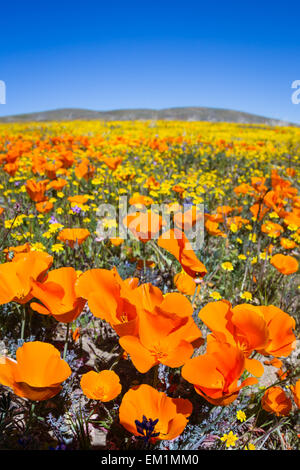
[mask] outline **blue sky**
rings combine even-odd
[[[5,115],[69,107],[74,107],[101,110],[128,108],[158,108],[182,106],[202,106],[234,109],[300,123],[300,106],[292,103],[292,82],[300,79],[300,6],[293,2],[255,1],[247,2],[155,1],[76,1],[53,0],[49,2],[15,1],[1,5],[0,34],[0,79],[6,83],[6,105],[0,105],[0,115]]]

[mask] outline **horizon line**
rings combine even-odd
[[[289,121],[282,119],[255,113],[253,112],[245,111],[234,109],[217,107],[203,106],[190,106],[172,106],[159,108],[139,107],[134,107],[103,109],[101,110],[88,108],[76,107],[63,107],[48,109],[26,112],[20,112],[12,114],[0,115],[0,119],[34,114],[54,112],[57,111],[78,110],[79,111],[88,111],[96,113],[104,113],[124,111],[160,111],[173,110],[177,109],[182,110],[190,108],[199,109],[216,110],[246,114],[250,116],[255,116],[266,119],[271,120],[277,121],[283,123],[299,125],[299,123]]]

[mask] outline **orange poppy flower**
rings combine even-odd
[[[145,185],[146,188],[151,189],[157,189],[160,185],[161,184],[157,181],[156,180],[154,176],[151,176],[147,178]]]
[[[216,212],[222,215],[222,216],[226,216],[230,213],[234,211],[234,208],[230,206],[224,205],[222,206],[218,206],[216,210],[218,211]]]
[[[281,178],[276,169],[272,169],[271,172],[271,182],[272,188],[276,188],[279,184],[280,185],[286,181],[282,178]]]
[[[205,227],[208,233],[213,236],[219,236],[225,238],[227,237],[227,235],[219,229],[219,224],[218,222],[214,222],[210,220],[206,220],[205,225]]]
[[[119,246],[123,244],[124,243],[124,239],[120,237],[114,237],[110,238],[110,240],[111,244],[115,246]]]
[[[182,196],[185,191],[185,190],[182,186],[178,185],[174,185],[172,188],[173,191],[177,192],[180,196],[181,198]]]
[[[54,162],[48,162],[45,166],[44,168],[47,176],[50,179],[54,180],[56,177],[56,173],[62,166],[62,162],[58,161]]]
[[[265,215],[270,209],[262,204],[256,203],[250,207],[250,210],[254,218],[255,219],[259,218],[259,222],[260,221],[264,218]]]
[[[276,254],[271,258],[270,263],[281,273],[285,275],[289,275],[294,273],[298,271],[298,267],[299,267],[297,260],[291,256],[287,255],[280,254]]]
[[[142,284],[133,291],[134,297],[136,304],[140,307],[141,311],[153,312],[155,314],[154,310],[158,307],[163,310],[165,315],[172,317],[174,313],[179,316],[184,317],[191,316],[193,312],[192,306],[188,299],[181,295],[177,293],[169,293],[164,296],[162,292],[159,288],[155,286],[150,283]],[[185,304],[180,304],[181,301]],[[178,300],[179,304],[176,303]]]
[[[89,198],[88,196],[84,195],[74,195],[76,196],[71,196],[67,198],[69,202],[77,204],[84,204],[88,202]]]
[[[252,186],[246,183],[242,183],[242,184],[234,188],[234,191],[236,195],[244,194],[249,194],[253,192],[253,190]]]
[[[37,182],[35,180],[31,179],[27,181],[26,186],[25,186],[27,193],[32,200],[32,201],[37,202],[41,202],[47,200],[47,198],[45,194],[49,180],[45,180]]]
[[[118,166],[122,163],[123,159],[120,157],[102,157],[101,160],[112,170],[116,170]]]
[[[126,334],[137,334],[137,310],[132,296],[132,292],[137,285],[138,279],[134,278],[130,278],[125,281],[122,280],[115,268],[111,271],[104,269],[92,269],[84,273],[78,278],[75,288],[77,295],[83,298],[87,299],[89,307],[93,315],[106,321],[114,328],[119,336]]]
[[[296,383],[296,384],[291,386],[291,389],[295,403],[298,408],[300,408],[300,378]]]
[[[29,250],[28,252],[15,252],[15,255],[12,260],[13,262],[23,260],[31,260],[31,274],[34,279],[41,280],[46,271],[46,270],[50,268],[53,262],[53,257],[46,252],[32,251]],[[39,270],[42,268],[42,271]]]
[[[207,270],[197,257],[195,253],[192,248],[188,239],[183,232],[177,229],[171,229],[160,236],[158,240],[158,245],[166,250],[174,256],[178,260],[185,272],[189,275],[194,278],[200,277],[204,277],[207,272]]]
[[[71,374],[71,370],[68,364],[61,358],[58,350],[51,344],[37,341],[24,343],[22,347],[18,348],[16,354],[16,361],[7,357],[0,357],[0,383],[11,388],[16,395],[35,401],[42,401],[53,397],[59,393],[62,388],[61,383],[67,379]]]
[[[20,156],[20,151],[11,149],[11,150],[8,151],[4,157],[4,160],[5,160],[10,163],[14,163]],[[2,160],[3,158],[3,157],[1,158]]]
[[[295,319],[276,306],[271,305],[269,306],[260,306],[259,308],[263,315],[267,325],[269,334],[269,340],[266,346],[260,350],[260,354],[270,355],[276,357],[285,357],[289,356],[296,346],[296,337],[292,330],[296,328]]]
[[[48,201],[44,201],[42,202],[36,203],[36,210],[41,213],[46,213],[50,212],[53,208],[53,203]]]
[[[13,301],[22,304],[27,303],[32,297],[32,284],[33,280],[42,280],[53,261],[53,257],[43,252],[16,253],[12,262],[4,263],[0,265],[0,305]]]
[[[279,369],[282,367],[283,363],[282,361],[277,358],[273,358],[272,360],[265,360],[264,363],[266,365],[270,365]]]
[[[130,432],[147,442],[154,438],[160,440],[172,440],[181,434],[185,428],[188,422],[188,418],[192,412],[192,405],[190,401],[182,398],[170,398],[164,392],[160,392],[148,385],[143,384],[139,386],[131,389],[124,395],[119,410],[119,419],[122,426]]]
[[[174,216],[174,223],[177,228],[184,231],[189,231],[195,224],[200,222],[203,218],[203,212],[200,212],[198,208],[196,206],[192,206],[192,207],[183,213],[181,211],[176,213]]]
[[[266,192],[268,188],[264,185],[266,178],[264,177],[252,177],[251,180],[251,185],[255,190],[256,191],[260,193]]]
[[[31,248],[29,243],[27,241],[27,243],[13,247],[9,247],[3,250],[4,253],[6,253],[6,261],[11,261],[11,258],[10,253],[12,253],[12,258],[15,254],[16,253],[25,253],[29,252]]]
[[[282,226],[279,224],[269,221],[265,222],[267,223],[262,224],[261,229],[262,232],[268,234],[268,236],[272,237],[273,238],[278,238],[284,230]]]
[[[202,343],[201,332],[195,323],[192,317],[193,309],[191,304],[186,297],[177,293],[170,293],[163,297],[161,291],[150,284],[145,284],[136,289],[136,302],[140,307],[138,310],[138,335],[126,335],[121,337],[119,341],[120,344],[130,356],[133,363],[139,372],[144,373],[154,366],[160,363],[173,367],[180,367],[192,354],[194,349],[193,343],[198,342]]]
[[[124,225],[132,232],[135,237],[144,243],[148,242],[150,240],[157,238],[157,236],[162,227],[166,225],[166,223],[159,214],[155,213],[151,211],[143,212],[137,212],[127,215],[123,220]]]
[[[8,163],[4,165],[3,170],[11,176],[14,176],[17,171],[19,167],[20,166],[16,163]]]
[[[267,412],[276,414],[276,416],[287,416],[290,414],[292,407],[292,403],[282,388],[278,386],[273,386],[275,387],[268,388],[265,392],[262,398],[261,403],[262,408]]]
[[[130,205],[139,206],[148,206],[152,204],[154,202],[152,198],[148,196],[141,195],[138,193],[134,193],[134,195],[129,199],[129,203]]]
[[[137,336],[122,336],[119,341],[122,348],[129,354],[134,365],[139,372],[144,373],[148,372],[152,367],[161,363],[170,367],[173,368],[182,366],[191,356],[194,350],[193,346],[183,338],[183,331],[182,333],[182,338],[178,338],[178,335],[173,334],[163,336],[158,334],[147,341],[141,341]]]
[[[34,155],[32,158],[32,173],[34,174],[43,175],[44,173],[44,167],[46,163],[46,159],[43,157]]]
[[[58,178],[58,179],[51,181],[47,186],[47,190],[52,189],[56,190],[54,191],[59,191],[61,190],[68,184],[66,180],[62,178]]]
[[[254,350],[259,351],[266,347],[269,342],[269,332],[267,323],[259,307],[246,304],[241,304],[232,308],[230,303],[225,300],[215,302],[211,302],[201,309],[199,313],[199,317],[208,327],[212,332],[213,337],[222,342],[226,342],[239,348],[242,352],[245,358],[245,369],[255,376],[261,376],[264,370],[262,365],[258,360],[248,358]]]
[[[181,372],[183,378],[194,385],[195,391],[209,402],[215,405],[225,406],[233,402],[237,397],[241,388],[257,383],[257,379],[253,377],[248,378],[238,385],[238,381],[243,373],[245,364],[245,358],[241,350],[235,346],[217,341],[212,341],[208,340],[207,347],[207,352],[203,355],[189,359],[184,365]]]
[[[297,193],[297,189],[292,187],[291,182],[280,177],[276,171],[277,170],[272,170],[271,180],[272,188],[277,192],[284,197],[293,198]]]
[[[89,230],[82,228],[67,228],[62,230],[61,230],[57,238],[59,240],[64,242],[73,249],[75,245],[80,245],[88,238],[90,234]]]
[[[75,170],[75,174],[78,179],[84,178],[87,181],[92,178],[94,174],[96,169],[95,166],[91,165],[89,161],[87,160],[83,160],[81,163],[76,166]]]
[[[182,293],[186,295],[194,295],[197,285],[194,279],[190,276],[184,272],[183,272],[176,274],[174,277],[174,283],[177,289]]]
[[[296,247],[296,243],[294,241],[284,237],[283,236],[280,240],[280,243],[282,247],[286,250],[290,250],[295,248]]]
[[[65,151],[61,153],[60,153],[59,157],[62,163],[64,169],[65,168],[69,168],[73,165],[74,161],[74,156],[72,151]]]
[[[120,382],[119,376],[115,372],[111,370],[103,370],[98,373],[94,371],[90,371],[84,374],[81,379],[80,384],[83,392],[86,397],[95,400],[99,400],[103,402],[108,402],[112,400],[118,396],[121,392],[122,388]]]
[[[285,213],[284,208],[285,204],[286,206],[286,202],[282,197],[282,193],[274,190],[271,190],[265,195],[263,201],[265,205],[274,211],[280,216]]]
[[[224,222],[224,218],[222,214],[221,213],[213,214],[205,213],[205,218],[209,221],[218,225],[223,222]]]
[[[284,216],[284,223],[288,226],[294,226],[299,229],[300,225],[300,216],[296,210],[295,210],[291,212],[287,212]]]
[[[76,319],[82,311],[86,302],[86,300],[76,295],[75,290],[75,283],[77,280],[77,273],[73,267],[64,267],[50,271],[46,279],[43,283],[36,281],[32,281],[32,296],[41,301],[42,305],[35,302],[30,303],[31,308],[37,312],[44,315],[51,315],[58,321],[68,323]]]
[[[291,177],[295,176],[296,172],[297,171],[293,168],[286,168],[286,174]]]

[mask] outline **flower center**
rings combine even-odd
[[[161,350],[159,346],[154,346],[152,350],[151,351],[151,355],[159,362],[166,357],[167,357],[167,353],[166,352]]]
[[[120,321],[123,323],[127,323],[128,321],[128,316],[126,312],[123,312],[120,316]]]
[[[95,393],[99,399],[103,400],[106,399],[106,395],[105,388],[100,386],[95,390]]]
[[[23,300],[26,296],[24,292],[25,291],[19,290],[21,291],[17,291],[15,297],[16,298],[19,300]]]
[[[249,347],[245,339],[239,339],[237,343],[239,349],[245,354],[248,352],[248,347]]]

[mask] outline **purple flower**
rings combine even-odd
[[[74,214],[78,214],[79,215],[82,211],[80,207],[76,205],[71,208]]]
[[[67,448],[67,446],[63,443],[59,443],[55,448],[51,446],[50,448],[49,446],[49,450],[66,450]]]
[[[139,434],[141,434],[141,436],[137,436],[137,439],[142,439],[146,443],[148,443],[151,438],[159,436],[159,432],[155,433],[155,427],[157,423],[160,420],[156,419],[154,420],[150,419],[147,419],[144,415],[143,418],[142,422],[135,420],[136,429]]]

